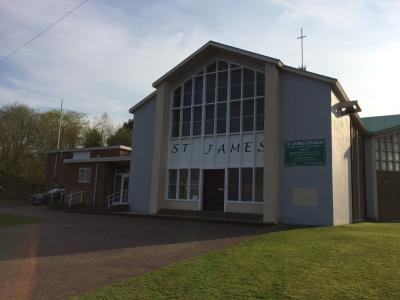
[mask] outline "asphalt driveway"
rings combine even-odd
[[[209,250],[220,248],[261,233],[277,229],[276,228],[224,223],[198,222],[194,221],[156,218],[70,213],[25,205],[7,205],[1,204],[0,211],[42,217],[47,221],[36,224],[0,227],[0,299],[57,299],[97,288],[125,278],[145,273],[176,261],[195,256]]]

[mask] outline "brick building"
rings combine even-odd
[[[81,192],[85,206],[107,207],[110,196],[114,202],[126,202],[128,189],[131,148],[126,146],[111,146],[109,147],[94,147],[68,150],[52,151],[48,153],[46,173],[46,187],[50,188],[57,184],[66,189],[66,194]]]

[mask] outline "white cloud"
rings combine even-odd
[[[64,98],[67,108],[88,113],[95,117],[106,111],[114,119],[120,122],[130,117],[128,109],[153,89],[150,84],[210,39],[280,58],[288,65],[299,65],[299,45],[296,37],[301,26],[305,27],[305,31],[308,36],[305,42],[305,58],[310,70],[330,76],[339,78],[351,98],[359,99],[366,115],[381,113],[400,113],[400,106],[394,102],[396,94],[396,75],[393,67],[398,67],[398,60],[400,23],[399,19],[400,7],[396,1],[306,1],[274,0],[269,2],[257,0],[243,2],[235,1],[216,1],[208,0],[199,2],[177,1],[126,1],[112,2],[90,1],[55,27],[0,65],[0,104],[16,101],[27,103],[35,107],[58,107],[60,98]],[[51,23],[81,1],[64,0],[58,1],[0,0],[0,55],[4,55]],[[388,101],[391,110],[385,105],[376,105],[378,96],[380,103]]]

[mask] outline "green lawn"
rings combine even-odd
[[[163,298],[178,299],[242,299],[246,298],[291,299],[400,299],[400,223],[359,223],[359,224],[336,227],[324,227],[295,229],[267,234],[222,250],[213,251],[195,258],[171,265],[154,272],[129,279],[77,297],[79,299],[159,299]]]
[[[6,213],[0,213],[0,227],[4,226],[8,226],[22,224],[30,224],[40,222],[44,220],[36,217],[18,215]]]

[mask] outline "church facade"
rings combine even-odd
[[[365,130],[357,113],[359,109],[357,102],[349,100],[338,80],[284,65],[280,60],[210,41],[159,79],[153,83],[155,91],[129,110],[134,116],[134,130],[129,188],[130,211],[141,213],[155,214],[164,209],[180,211],[209,211],[261,215],[264,223],[277,223],[323,225],[336,225],[349,223],[366,218],[364,140]]]

